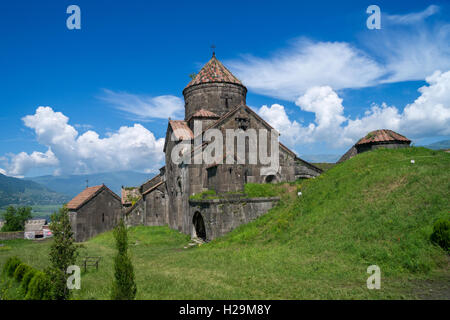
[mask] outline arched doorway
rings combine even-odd
[[[206,231],[203,218],[201,214],[198,211],[194,213],[193,220],[194,230],[197,237],[203,240],[206,240]]]
[[[277,181],[277,180],[275,175],[268,175],[267,177],[266,175],[265,182],[266,183],[276,183]]]

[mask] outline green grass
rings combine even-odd
[[[255,221],[241,226],[225,236],[197,248],[184,249],[190,237],[165,227],[136,227],[130,229],[130,249],[135,269],[138,288],[137,299],[396,299],[424,297],[429,288],[424,289],[427,282],[438,283],[445,288],[450,283],[449,258],[443,249],[432,244],[429,239],[434,221],[439,218],[449,216],[450,182],[450,154],[418,147],[399,150],[378,150],[361,154],[334,167],[318,178],[282,185],[268,185],[278,190],[281,197],[279,205]],[[90,269],[82,275],[81,290],[75,292],[74,299],[108,299],[113,274],[112,259],[115,252],[112,232],[107,232],[87,241],[81,255],[101,255],[100,270]],[[47,265],[50,241],[30,242],[23,240],[4,241],[11,249],[0,253],[0,266],[9,256],[17,255],[25,262],[41,270]],[[377,264],[382,270],[381,290],[366,289],[367,266]],[[253,185],[255,194],[263,192]],[[297,197],[296,190],[302,190],[302,196]],[[15,297],[13,285],[10,296]],[[409,163],[412,158],[416,164]]]
[[[189,199],[192,200],[204,200],[219,199],[219,197],[214,190],[206,190],[201,192],[190,196]]]
[[[324,171],[326,171],[330,169],[336,165],[335,163],[327,163],[323,162],[325,163],[311,163],[315,166],[323,170]]]
[[[203,200],[222,199],[228,196],[233,195],[243,198],[271,197],[275,197],[280,195],[285,189],[279,187],[283,184],[266,184],[248,183],[244,185],[244,192],[229,192],[218,194],[213,190],[206,190],[202,192],[192,195],[188,198],[191,200]]]

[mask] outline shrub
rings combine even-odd
[[[137,289],[135,279],[134,269],[128,253],[128,240],[127,229],[124,223],[123,219],[121,219],[118,225],[114,230],[114,235],[116,242],[117,253],[114,259],[114,279],[110,297],[114,300],[131,300],[135,298]]]
[[[8,259],[3,267],[3,271],[8,277],[12,277],[13,276],[16,269],[22,262],[20,261],[18,257],[14,256],[9,258]]]
[[[48,270],[48,274],[51,278],[52,296],[55,300],[65,300],[70,298],[71,292],[67,287],[67,280],[69,276],[66,271],[69,266],[74,265],[78,254],[77,250],[78,246],[74,242],[73,232],[72,231],[67,207],[65,206],[59,210],[59,212],[52,215],[51,220],[50,228],[53,234],[53,242],[50,248],[50,266]]]
[[[21,285],[21,289],[25,296],[28,291],[30,282],[31,282],[32,278],[36,275],[37,271],[36,269],[30,268],[24,275],[22,279]]]
[[[32,207],[19,207],[9,206],[6,211],[3,215],[3,219],[6,221],[1,230],[1,231],[5,232],[20,231],[24,231],[24,226],[26,221],[32,218],[32,213],[31,215]]]
[[[51,299],[51,285],[50,281],[48,277],[45,273],[38,271],[34,275],[29,284],[27,293],[25,297],[26,300],[47,300]]]
[[[29,271],[32,268],[26,264],[22,263],[20,264],[19,264],[15,270],[14,274],[13,275],[16,281],[21,282],[25,273]]]
[[[442,218],[443,219],[438,219],[435,223],[433,227],[433,233],[432,233],[430,238],[432,242],[440,246],[445,250],[448,252],[450,251],[450,219],[446,219]]]

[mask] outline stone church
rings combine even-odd
[[[159,174],[136,189],[122,188],[122,198],[125,218],[128,225],[166,225],[181,232],[207,240],[213,239],[230,231],[239,225],[250,221],[267,212],[279,200],[272,198],[261,198],[245,199],[243,192],[245,183],[273,183],[315,177],[321,173],[321,169],[297,157],[295,153],[277,141],[279,161],[276,169],[270,173],[264,173],[263,164],[251,163],[247,160],[261,147],[261,136],[256,136],[257,142],[244,139],[244,153],[239,154],[237,147],[232,151],[223,149],[223,161],[216,161],[212,163],[201,163],[183,160],[179,162],[173,162],[174,155],[189,154],[195,159],[196,155],[206,150],[211,142],[206,136],[211,129],[219,129],[225,139],[227,128],[249,135],[252,130],[263,132],[276,132],[271,126],[246,105],[247,89],[214,55],[183,90],[185,105],[185,115],[184,120],[169,119],[164,148],[166,165],[160,169]],[[213,190],[220,195],[242,193],[240,197],[223,197],[211,200],[193,200],[191,196],[207,190]],[[130,201],[124,200],[131,193],[140,195],[130,207]],[[272,154],[269,133],[267,148]],[[202,128],[200,132],[196,132],[196,126]],[[196,144],[197,138],[201,144]],[[184,149],[179,147],[184,144]]]
[[[124,217],[127,225],[168,226],[199,239],[207,241],[220,236],[264,214],[276,204],[279,198],[249,198],[244,192],[245,183],[271,183],[293,181],[300,178],[310,178],[320,175],[322,170],[297,157],[295,153],[278,141],[278,132],[246,105],[247,89],[214,55],[188,84],[183,91],[185,103],[185,120],[173,120],[169,118],[164,149],[166,165],[160,169],[159,174],[138,187],[122,187],[122,196],[118,196],[104,185],[87,188],[68,203],[70,219],[77,241],[84,241],[102,232],[110,230],[116,225],[120,218]],[[212,198],[192,197],[206,191],[211,192],[218,196]],[[267,156],[264,161],[249,161],[262,154]],[[204,161],[204,154],[211,151],[212,161]],[[232,142],[230,149],[225,140]]]

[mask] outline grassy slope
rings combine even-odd
[[[138,299],[260,299],[413,298],[421,294],[423,281],[435,280],[449,288],[450,275],[448,258],[444,251],[428,242],[433,223],[438,217],[449,216],[450,154],[418,148],[401,150],[379,150],[362,154],[331,169],[317,179],[303,181],[299,184],[279,186],[282,199],[279,205],[267,214],[253,222],[242,226],[225,236],[199,248],[183,249],[189,237],[164,227],[138,227],[130,229],[131,250],[138,284]],[[82,289],[76,293],[75,298],[90,299],[108,299],[112,273],[112,257],[114,250],[112,235],[110,231],[85,243],[86,248],[81,250],[82,255],[103,255],[99,271],[91,270],[82,275]],[[42,268],[46,265],[49,242],[32,243],[20,240],[6,242],[13,249],[0,251],[0,265],[11,255],[16,254],[32,265]],[[382,276],[381,290],[366,289],[367,267],[375,263],[381,268]],[[296,197],[297,187],[304,193],[300,198]],[[409,163],[412,158],[416,164]]]

